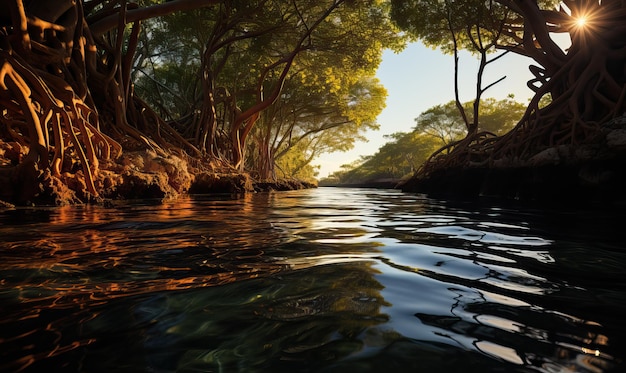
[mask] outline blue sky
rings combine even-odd
[[[319,177],[322,178],[339,169],[342,164],[347,164],[359,159],[361,155],[372,155],[387,141],[383,136],[387,134],[410,131],[414,126],[414,119],[431,107],[454,100],[454,61],[452,55],[445,55],[438,50],[428,48],[419,43],[411,43],[405,50],[398,54],[388,51],[384,52],[382,62],[377,72],[377,76],[388,91],[386,107],[378,118],[380,130],[370,131],[365,134],[369,141],[365,143],[359,142],[352,151],[326,154],[317,159],[312,163],[321,166]],[[516,100],[525,103],[531,98],[532,92],[525,84],[532,76],[527,68],[533,60],[510,53],[487,66],[483,80],[483,87],[506,75],[504,80],[485,92],[483,97],[505,98],[510,94],[514,94]],[[460,93],[462,101],[474,100],[476,75],[478,65],[477,57],[462,51],[459,62],[460,70]]]

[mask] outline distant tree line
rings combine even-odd
[[[451,101],[446,104],[434,106],[419,115],[415,120],[415,126],[411,132],[400,132],[385,136],[389,139],[374,155],[364,156],[352,164],[342,165],[342,169],[321,180],[321,184],[365,184],[370,181],[385,179],[391,179],[398,180],[412,176],[438,149],[442,149],[466,137],[466,125],[456,106],[456,101]],[[526,109],[526,105],[516,101],[510,97],[502,100],[491,98],[482,100],[480,104],[481,109],[479,127],[481,131],[488,131],[496,135],[502,135],[512,129],[521,117]],[[464,109],[471,109],[474,103],[470,101],[463,104]]]

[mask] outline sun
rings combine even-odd
[[[581,28],[585,27],[587,23],[587,17],[583,16],[576,18],[575,23],[576,27]]]

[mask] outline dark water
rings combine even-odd
[[[322,188],[317,190],[251,195],[239,200],[194,197],[170,203],[129,203],[110,208],[92,206],[42,209],[0,211],[0,370],[108,372],[594,372],[622,371],[626,352],[626,226],[621,212],[547,210],[450,203],[392,191]]]

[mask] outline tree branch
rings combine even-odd
[[[143,20],[167,15],[178,11],[191,10],[214,5],[219,3],[223,0],[173,0],[164,3],[126,11],[125,23],[130,23]],[[116,13],[105,17],[97,21],[89,27],[95,36],[101,35],[117,26],[119,22],[120,14]]]

